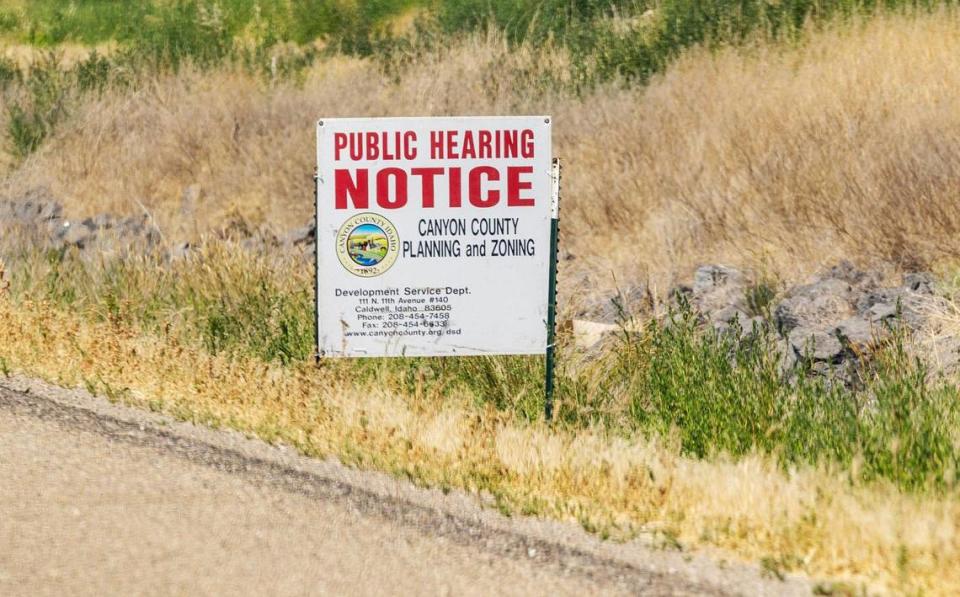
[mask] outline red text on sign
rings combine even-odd
[[[467,202],[474,207],[483,208],[493,207],[505,199],[507,207],[533,207],[536,200],[529,194],[533,186],[528,177],[534,172],[532,166],[509,166],[501,169],[491,166],[479,166],[466,170],[456,167],[413,168],[408,173],[405,169],[393,167],[383,168],[371,175],[370,168],[334,170],[335,209],[369,209],[372,189],[377,206],[383,209],[397,209],[405,207],[412,201],[425,209],[437,206],[439,189],[446,191],[446,205],[452,208],[462,208],[465,190]],[[419,196],[412,197],[410,191],[410,177],[418,179]]]

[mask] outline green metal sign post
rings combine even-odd
[[[561,169],[559,158],[554,158],[552,162],[552,195],[550,245],[550,259],[548,293],[547,337],[545,372],[545,419],[551,422],[554,412],[555,368],[556,322],[557,274],[559,228],[559,214],[560,180]]]

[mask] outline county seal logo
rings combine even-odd
[[[336,250],[339,261],[351,274],[361,277],[373,277],[381,275],[391,268],[396,261],[399,254],[399,237],[396,229],[390,221],[377,213],[367,212],[353,216],[345,221],[338,231],[336,238]]]

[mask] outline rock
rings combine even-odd
[[[755,316],[746,321],[743,327],[745,331],[750,332],[757,330],[763,327],[769,329],[769,324],[768,320],[761,316]]]
[[[779,369],[782,377],[786,378],[791,374],[798,359],[796,351],[793,348],[789,340],[780,337],[775,344],[774,349],[780,357]]]
[[[96,238],[96,231],[91,227],[87,226],[84,222],[78,223],[71,223],[67,222],[59,236],[60,241],[65,245],[69,247],[76,247],[82,250],[94,242]]]
[[[960,337],[945,336],[934,339],[926,349],[930,355],[929,361],[934,372],[949,375],[956,375],[960,370]]]
[[[706,265],[698,268],[695,273],[691,293],[691,301],[692,305],[711,320],[717,320],[711,314],[716,311],[723,309],[732,308],[745,313],[749,311],[746,301],[747,280],[742,272],[732,267],[721,265]]]
[[[162,236],[158,228],[154,225],[149,217],[145,215],[139,216],[131,216],[123,220],[118,226],[123,230],[123,235],[141,238],[148,248],[152,248],[158,245],[161,240]]]
[[[857,297],[855,303],[855,307],[858,313],[866,313],[873,307],[879,305],[895,305],[904,295],[904,290],[901,288],[883,288],[863,293]]]
[[[739,334],[741,338],[753,332],[755,325],[762,325],[765,323],[762,317],[752,317],[745,312],[735,307],[726,307],[710,313],[710,320],[714,329],[719,332],[727,332],[739,328]]]
[[[828,333],[822,330],[799,327],[791,331],[788,337],[790,346],[799,357],[808,357],[815,361],[830,362],[838,362],[844,351],[844,347],[836,335]]]
[[[897,311],[896,305],[887,303],[876,303],[860,314],[865,317],[870,321],[876,323],[880,323],[892,320],[896,317]]]
[[[932,274],[925,272],[905,273],[902,279],[903,286],[915,293],[926,295],[933,295],[935,284]]]
[[[719,333],[731,333],[735,330],[738,330],[738,338],[742,340],[746,338],[750,335],[766,327],[768,323],[763,317],[757,316],[751,317],[739,311],[736,316],[728,321],[716,321],[712,322],[712,326],[715,331]]]
[[[668,292],[668,297],[670,301],[677,302],[685,301],[689,304],[692,299],[693,289],[691,286],[684,284],[679,284],[670,288]]]
[[[630,286],[619,290],[616,296],[609,299],[607,308],[613,323],[618,323],[631,318],[636,314],[649,311],[653,306],[648,292],[648,288],[644,285],[640,285]]]
[[[927,274],[907,274],[901,287],[881,288],[881,274],[859,269],[849,262],[842,262],[815,277],[812,282],[792,288],[773,306],[771,323],[760,317],[751,317],[747,296],[749,281],[740,270],[720,265],[709,265],[699,268],[690,287],[681,286],[672,292],[686,294],[691,305],[703,315],[705,324],[722,334],[738,328],[742,340],[755,328],[774,324],[781,337],[774,348],[782,354],[781,367],[785,376],[794,372],[797,359],[810,359],[807,370],[813,374],[828,376],[828,382],[854,386],[862,381],[861,370],[869,353],[889,337],[891,319],[901,310],[904,324],[915,330],[923,325],[922,294],[933,292],[933,279]]]
[[[614,325],[617,321],[617,311],[613,303],[611,298],[596,298],[590,297],[576,312],[576,316],[582,320],[591,321],[607,325]]]
[[[0,241],[6,240],[20,245],[24,244],[45,247],[56,245],[55,238],[63,223],[63,207],[54,200],[48,189],[42,187],[28,192],[21,201],[0,201]]]
[[[37,187],[26,192],[23,197],[18,200],[10,200],[0,201],[0,221],[9,220],[17,220],[23,223],[43,222],[62,218],[62,207],[56,200],[47,187]]]
[[[641,285],[618,291],[616,295],[600,298],[588,298],[577,311],[578,318],[606,324],[616,325],[630,319],[636,314],[648,311],[651,306],[646,287]]]
[[[883,335],[883,328],[875,330],[871,322],[859,317],[851,317],[840,322],[833,331],[834,335],[838,338],[843,346],[851,349],[859,353],[869,348],[878,339]]]
[[[111,214],[98,214],[79,221],[64,220],[62,206],[51,199],[48,189],[40,189],[28,193],[24,200],[10,201],[0,201],[0,239],[13,237],[18,245],[43,249],[52,248],[74,247],[87,252],[95,251],[100,255],[126,256],[134,252],[143,253],[154,249],[160,242],[160,233],[149,221],[148,215],[139,215],[119,218]]]
[[[90,229],[95,231],[112,229],[114,225],[114,217],[108,214],[99,214],[91,218],[88,218],[83,221],[83,225]]]
[[[789,335],[792,330],[798,327],[821,327],[837,321],[845,319],[855,314],[852,302],[852,287],[849,282],[836,278],[826,278],[810,284],[797,287],[788,292],[784,299],[774,308],[774,323],[782,334]]]
[[[705,265],[698,268],[694,275],[694,279],[692,290],[695,296],[702,296],[718,288],[723,288],[731,286],[743,286],[744,282],[744,277],[741,271],[734,268],[722,265]]]
[[[862,290],[876,287],[879,283],[880,277],[878,273],[874,272],[866,272],[853,265],[850,261],[843,260],[831,268],[817,277],[817,281],[838,280],[845,282],[853,288]]]
[[[748,314],[735,306],[727,306],[712,312],[710,317],[711,321],[717,324],[723,324],[732,325],[738,321],[741,325],[752,319]]]
[[[149,218],[145,215],[140,216],[130,216],[116,222],[115,227],[119,236],[124,237],[136,237],[145,236],[152,232],[156,232],[155,228],[149,224]]]
[[[903,287],[879,289],[865,293],[858,298],[856,304],[857,311],[872,321],[891,323],[897,317],[898,310],[903,323],[912,328],[920,328],[923,324],[924,318],[921,312],[921,303],[926,300],[924,294],[918,293]]]
[[[315,224],[310,224],[310,225],[295,229],[289,232],[284,236],[282,241],[284,245],[297,246],[312,242],[316,239],[316,228]]]
[[[7,221],[14,220],[21,224],[26,223],[41,223],[61,218],[62,216],[62,206],[54,202],[15,202],[5,201],[0,203],[0,221]]]
[[[606,338],[614,334],[620,329],[618,325],[580,319],[574,319],[572,322],[572,332],[575,344],[580,348],[589,349],[597,345]]]
[[[796,357],[807,357],[812,360],[811,370],[847,385],[856,384],[863,357],[889,336],[890,325],[897,314],[901,312],[903,323],[914,330],[924,324],[919,305],[921,293],[932,292],[932,278],[923,274],[905,276],[903,287],[879,288],[880,274],[861,271],[848,262],[842,262],[815,278],[814,282],[791,289],[774,309],[774,318],[777,328],[786,338],[790,349]]]

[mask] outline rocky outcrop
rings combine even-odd
[[[747,273],[726,265],[712,264],[699,267],[694,273],[691,283],[678,286],[671,291],[675,308],[686,304],[705,328],[721,334],[737,333],[740,342],[756,331],[762,331],[776,343],[776,349],[782,357],[781,367],[785,374],[797,372],[796,364],[803,362],[807,371],[849,384],[857,384],[877,350],[887,342],[896,330],[907,334],[931,328],[928,313],[946,305],[945,300],[935,294],[932,275],[922,272],[906,273],[898,285],[885,285],[879,272],[862,270],[847,262],[842,262],[822,272],[807,283],[779,290],[754,279]],[[574,340],[584,348],[593,348],[627,324],[608,316],[613,307],[604,310],[593,304],[590,313],[573,322]],[[960,340],[948,334],[927,334],[925,350],[935,370],[960,371]],[[608,304],[621,303],[627,300],[621,293]],[[645,312],[642,304],[640,310],[632,309],[632,313]]]
[[[694,275],[693,283],[686,292],[691,306],[705,317],[708,322],[718,331],[724,331],[736,328],[748,333],[755,325],[763,324],[763,317],[757,313],[757,305],[751,305],[749,300],[751,283],[743,272],[731,267],[722,265],[706,265],[697,269]]]
[[[38,190],[28,199],[21,201],[0,201],[0,239],[6,244],[17,243],[21,246],[32,246],[45,249],[77,248],[82,251],[94,251],[100,254],[115,253],[148,252],[158,247],[162,237],[147,215],[120,218],[107,214],[103,214],[77,221],[66,218],[61,205],[50,198],[48,193]]]
[[[0,250],[11,247],[49,249],[77,249],[84,255],[95,255],[99,256],[159,253],[168,260],[176,260],[189,256],[195,248],[192,244],[164,238],[148,215],[118,217],[106,213],[80,220],[67,219],[61,206],[45,189],[36,189],[21,201],[0,201]],[[273,251],[280,247],[297,250],[305,254],[312,254],[315,237],[315,226],[306,226],[279,237],[264,227],[256,228],[250,226],[241,218],[228,218],[220,228],[212,232],[212,237],[237,243],[246,250],[259,253]],[[183,201],[184,205],[196,203],[200,190],[187,190]]]
[[[919,330],[927,324],[924,308],[943,300],[935,297],[933,277],[923,272],[905,274],[899,286],[882,286],[879,273],[860,270],[848,262],[842,262],[817,276],[809,283],[790,288],[769,305],[769,317],[757,312],[748,299],[755,286],[744,273],[726,266],[708,265],[700,267],[695,274],[690,296],[690,305],[719,331],[731,329],[735,319],[744,333],[756,325],[769,326],[778,335],[785,368],[802,359],[808,362],[812,371],[825,374],[829,373],[848,381],[898,326],[909,332]],[[960,358],[958,354],[944,345],[932,347],[937,354],[941,366],[955,366]]]
[[[760,327],[773,334],[778,340],[785,371],[802,359],[813,372],[834,375],[848,382],[898,325],[908,331],[921,329],[928,324],[925,308],[937,303],[932,276],[923,272],[907,273],[897,286],[882,285],[882,277],[876,272],[862,270],[847,262],[840,262],[806,283],[778,292],[736,268],[719,264],[703,265],[695,271],[691,284],[676,287],[670,294],[683,299],[699,316],[703,324],[719,333],[739,332],[741,339]],[[0,201],[0,253],[6,248],[30,246],[46,249],[73,249],[96,256],[158,252],[171,261],[188,257],[196,250],[192,244],[164,239],[147,215],[122,217],[104,214],[78,221],[70,220],[47,190],[40,188],[18,201]],[[652,311],[656,299],[645,285],[628,285],[614,299],[598,300],[587,298],[572,328],[579,341],[596,344],[624,325],[637,325],[630,315]],[[311,259],[316,241],[316,228],[314,222],[278,236],[263,228],[253,228],[240,218],[229,219],[213,236],[235,242],[245,250],[260,253],[281,251]],[[944,369],[960,369],[960,339],[947,335],[937,338],[927,347],[936,367]],[[194,209],[201,196],[200,187],[186,191],[182,202],[186,210]]]

